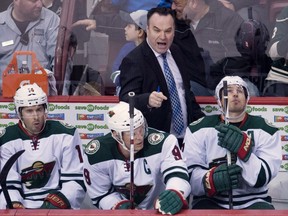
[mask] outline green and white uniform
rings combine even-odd
[[[281,139],[278,129],[268,124],[263,118],[246,114],[246,116],[239,126],[240,130],[250,135],[253,143],[251,155],[247,163],[237,158],[236,164],[242,168],[242,176],[240,179],[240,187],[233,190],[233,209],[243,209],[255,203],[269,201],[269,196],[267,195],[268,189],[267,185],[277,174],[279,170],[281,162]],[[218,132],[215,128],[221,121],[220,115],[215,115],[211,116],[207,116],[197,121],[190,124],[186,131],[184,142],[184,150],[183,154],[187,161],[188,170],[190,177],[190,181],[193,198],[193,204],[195,204],[204,197],[206,198],[202,180],[213,160],[219,161],[224,157],[225,160],[227,150],[218,145]],[[210,199],[224,208],[229,208],[228,192],[220,193]]]
[[[8,127],[1,132],[0,137],[1,169],[9,158],[17,152],[24,149],[25,151],[18,159],[9,172],[6,183],[8,187],[11,200],[21,202],[27,208],[39,208],[42,204],[44,199],[48,194],[50,190],[57,190],[64,194],[69,201],[72,208],[78,209],[84,198],[85,194],[83,179],[83,160],[81,139],[76,128],[66,124],[63,124],[57,121],[47,120],[45,127],[41,133],[36,137],[32,137],[27,134],[20,123]],[[0,200],[0,206],[2,209],[6,208],[6,202],[2,192]]]
[[[149,127],[147,136],[144,140],[144,148],[135,154],[134,167],[134,184],[135,191],[134,200],[136,204],[136,208],[143,209],[152,209],[154,203],[160,192],[166,189],[175,189],[183,192],[186,198],[190,192],[190,185],[188,181],[188,174],[186,165],[182,157],[182,153],[179,148],[177,140],[175,136],[150,128]],[[122,200],[129,200],[130,189],[130,161],[125,159],[117,147],[117,143],[112,137],[110,132],[106,135],[95,139],[88,143],[85,149],[84,164],[84,175],[87,191],[94,205],[101,209],[110,209],[117,203]]]

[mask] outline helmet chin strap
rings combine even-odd
[[[123,139],[122,140],[122,136],[118,134],[115,136],[113,133],[113,131],[111,134],[114,139],[121,145],[124,150],[129,152],[130,154],[130,148],[129,150],[125,143]],[[134,149],[134,153],[136,153],[139,151],[135,151]]]
[[[232,117],[228,116],[227,118],[230,122],[230,120],[234,120],[238,119],[243,116],[244,116],[246,112],[245,113],[245,109],[242,113],[239,113],[241,114],[235,117]]]
[[[238,119],[243,116],[244,116],[246,112],[247,102],[244,109],[238,116],[232,117],[228,116],[230,115],[226,116],[227,120],[230,120],[228,121],[233,120],[234,120]],[[225,114],[223,110],[222,105],[221,107],[221,111],[222,115],[226,115]]]
[[[123,148],[124,150],[129,152],[130,153],[131,152],[130,149],[128,149],[125,143],[123,144],[120,143],[120,144]],[[134,153],[137,153],[138,151],[134,149]]]

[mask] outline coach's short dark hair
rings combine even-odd
[[[152,8],[148,11],[147,16],[147,22],[149,26],[149,21],[152,15],[156,13],[160,15],[167,16],[167,15],[171,15],[173,18],[175,24],[175,14],[172,9],[164,7],[154,7],[156,8]]]

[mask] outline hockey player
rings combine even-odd
[[[228,196],[229,191],[233,193],[233,209],[275,209],[271,203],[271,197],[268,196],[268,184],[277,174],[279,170],[281,162],[281,142],[279,130],[272,125],[268,124],[266,120],[259,116],[252,116],[245,112],[247,104],[249,100],[249,94],[247,85],[239,76],[225,76],[216,87],[215,94],[218,103],[223,114],[207,116],[190,124],[186,131],[184,142],[184,156],[187,160],[188,171],[191,176],[190,181],[193,197],[192,208],[197,209],[226,209],[229,207]],[[223,81],[227,81],[228,100],[227,104],[227,113],[224,108],[223,85]],[[226,155],[227,151],[230,151],[232,156],[232,164],[227,166]]]
[[[190,186],[188,180],[187,168],[185,163],[182,158],[182,154],[179,148],[178,142],[175,136],[170,134],[147,127],[146,122],[140,110],[134,109],[134,119],[133,117],[135,155],[134,168],[134,206],[138,209],[152,209],[155,202],[156,209],[163,214],[175,214],[184,208],[188,207],[187,203],[185,199],[190,193]],[[129,199],[130,187],[130,132],[129,109],[129,103],[121,102],[110,109],[107,116],[108,120],[108,125],[111,130],[107,135],[95,139],[88,143],[85,149],[84,160],[84,176],[88,194],[92,200],[95,206],[101,209],[128,209],[132,206]]]
[[[21,86],[15,93],[14,100],[16,111],[20,120],[16,125],[9,126],[1,132],[0,138],[1,168],[12,155],[21,150],[25,150],[13,166],[9,172],[6,183],[13,206],[13,208],[26,208],[33,209],[37,208],[52,209],[78,209],[85,195],[85,186],[83,182],[83,167],[82,146],[79,134],[73,126],[56,121],[47,120],[48,105],[46,93],[35,83]],[[3,209],[8,207],[2,191],[0,199],[0,207]]]

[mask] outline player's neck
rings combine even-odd
[[[120,152],[125,158],[126,159],[128,160],[130,157],[130,152],[129,151],[124,149],[121,145],[121,144],[118,143],[118,149]]]
[[[229,122],[234,123],[242,122],[245,118],[246,116],[246,112],[242,112],[244,113],[229,113],[229,117],[227,119]],[[221,115],[221,118],[224,122],[225,120],[225,116],[223,115]]]

